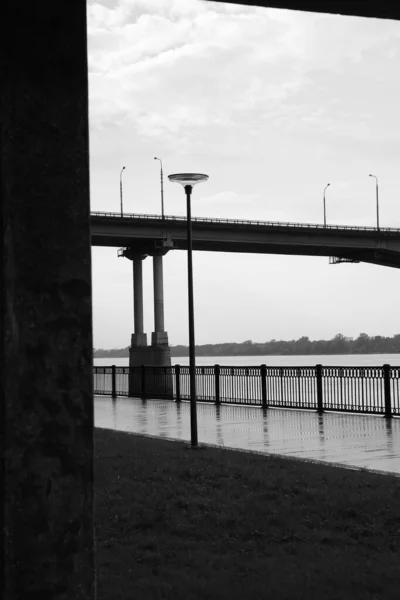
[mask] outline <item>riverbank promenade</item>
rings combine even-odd
[[[217,405],[199,402],[197,406],[199,444],[256,452],[341,465],[349,468],[374,470],[400,475],[400,418],[387,419],[383,416],[325,412],[321,414],[309,411],[277,409],[264,409],[258,406]],[[190,404],[184,401],[179,403],[165,400],[118,397],[114,400],[107,396],[95,396],[95,427],[111,429],[166,439],[190,441]]]

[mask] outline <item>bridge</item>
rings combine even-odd
[[[193,250],[202,251],[273,254],[320,256],[336,257],[330,262],[339,262],[343,261],[371,263],[394,268],[400,268],[400,229],[345,226],[242,220],[201,218],[192,217]],[[92,246],[126,247],[139,253],[152,254],[152,249],[164,246],[166,252],[170,249],[183,250],[187,249],[186,218],[179,216],[165,216],[163,220],[159,215],[143,214],[126,214],[122,217],[119,213],[91,212],[91,236]]]
[[[133,260],[134,332],[131,337],[130,356],[129,395],[134,395],[142,384],[136,366],[147,365],[170,367],[171,359],[168,337],[164,324],[163,278],[163,256],[170,250],[187,250],[187,221],[185,217],[141,214],[127,214],[92,212],[91,217],[91,242],[93,246],[119,247],[118,255]],[[400,229],[307,224],[224,219],[192,218],[192,248],[199,251],[329,256],[332,263],[345,261],[372,263],[400,269]],[[151,338],[151,345],[147,345],[147,335],[144,331],[143,304],[143,260],[149,256],[153,257],[154,302],[154,331]],[[163,386],[168,394],[172,393],[172,376],[169,371],[164,374]],[[147,390],[156,394],[159,398],[159,390]]]

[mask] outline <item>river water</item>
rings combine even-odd
[[[400,354],[351,354],[349,355],[295,355],[275,356],[271,355],[263,356],[259,355],[255,356],[211,356],[213,357],[202,356],[196,357],[196,364],[199,366],[206,366],[218,364],[221,366],[257,366],[264,364],[271,366],[282,366],[286,367],[301,366],[313,366],[320,364],[327,366],[381,366],[384,364],[389,364],[395,366],[400,366]],[[94,366],[108,366],[112,365],[121,366],[129,366],[129,357],[119,358],[121,357],[109,358],[94,358]],[[178,364],[183,365],[189,365],[189,357],[172,357],[171,361],[172,365]]]

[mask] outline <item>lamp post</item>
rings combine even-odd
[[[378,180],[377,176],[373,175],[374,174],[369,174],[369,176],[375,178],[376,182],[376,204],[377,222],[377,227],[378,231],[380,229],[379,222],[379,197]]]
[[[162,161],[160,158],[154,157],[154,160],[156,160],[160,161],[161,169],[161,203],[162,219],[164,219],[164,202],[163,183],[163,170]]]
[[[184,187],[187,201],[187,241],[188,263],[188,297],[189,319],[189,362],[190,384],[190,397],[191,443],[192,448],[198,446],[196,400],[195,360],[195,342],[194,319],[193,286],[192,244],[191,204],[190,204],[192,189],[195,184],[208,180],[208,175],[188,173],[168,175],[169,181],[179,183]]]
[[[125,166],[123,166],[122,170],[121,168],[120,179],[120,195],[121,213],[121,218],[123,215],[123,201],[122,184],[122,174],[125,169]]]
[[[325,187],[324,189],[323,200],[324,219],[324,227],[326,227],[326,189],[332,184],[328,183]]]

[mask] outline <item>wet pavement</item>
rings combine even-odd
[[[326,412],[322,416],[314,412],[239,406],[197,403],[198,436],[199,444],[209,444],[231,448],[332,463],[343,465],[348,467],[382,471],[400,475],[400,418],[386,419],[380,416],[333,413]],[[95,396],[95,427],[107,428],[170,439],[190,441],[190,404],[183,401],[179,403],[161,400],[144,400],[120,397],[113,401],[109,396]]]

